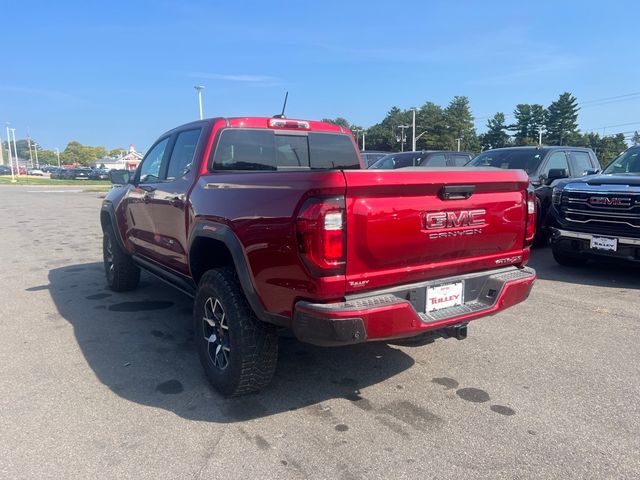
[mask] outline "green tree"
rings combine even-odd
[[[108,152],[108,156],[111,157],[120,157],[123,152],[126,153],[127,151],[126,149],[122,148],[114,148],[116,149],[112,149]]]
[[[366,130],[366,150],[395,151],[397,143],[396,138],[391,129],[379,124],[377,124]]]
[[[571,93],[565,92],[559,96],[558,100],[552,102],[548,109],[546,125],[547,132],[546,137],[548,143],[560,145],[572,143],[572,141],[576,141],[578,132],[577,127],[578,108],[577,104],[577,100]]]
[[[508,127],[505,123],[505,117],[504,113],[498,112],[492,118],[487,121],[487,132],[480,136],[480,142],[483,149],[495,148],[499,148],[507,146],[510,144],[510,136],[506,131]]]
[[[451,101],[444,111],[447,127],[447,143],[449,149],[454,150],[457,148],[457,139],[461,138],[461,150],[465,150],[473,152],[479,152],[480,146],[469,105],[469,99],[465,96],[455,96]]]
[[[607,165],[622,152],[628,148],[625,139],[624,134],[620,134],[602,137],[597,133],[591,132],[583,135],[577,134],[572,144],[585,147],[590,148],[595,152],[602,167]]]
[[[62,163],[67,164],[73,164],[88,165],[92,162],[94,162],[106,156],[107,151],[103,146],[93,147],[83,145],[76,141],[73,141],[68,143],[64,151],[60,154]]]
[[[635,131],[631,139],[632,144],[635,146],[636,146],[640,145],[640,133],[637,131]]]
[[[416,135],[421,137],[416,141],[416,148],[419,150],[436,149],[448,149],[447,122],[444,110],[441,106],[437,105],[432,102],[426,102],[423,106],[418,109],[416,116]]]
[[[334,119],[322,119],[323,122],[325,122],[340,126],[344,128],[349,129],[350,126],[349,121],[342,117],[338,117]]]
[[[514,143],[517,145],[533,145],[538,143],[539,131],[544,128],[546,112],[543,106],[539,104],[518,104],[514,111],[515,123],[509,127],[514,133]]]

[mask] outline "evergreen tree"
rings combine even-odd
[[[572,94],[565,92],[559,96],[558,100],[552,102],[548,109],[547,120],[547,133],[546,137],[549,144],[563,145],[569,143],[576,138],[577,130],[577,123],[578,111],[577,100]]]
[[[514,132],[514,143],[517,145],[532,145],[538,143],[539,131],[544,128],[546,111],[542,105],[538,104],[518,104],[514,110],[514,114],[516,121],[510,128]]]
[[[507,146],[510,144],[510,138],[506,130],[508,128],[505,122],[505,117],[504,113],[498,112],[492,118],[487,121],[487,132],[480,136],[480,142],[483,149],[499,148]]]
[[[461,138],[461,150],[468,150],[474,152],[480,151],[480,146],[469,105],[469,99],[465,96],[455,96],[444,111],[447,128],[447,146],[449,150],[457,150],[457,139]]]
[[[631,140],[633,145],[636,146],[640,145],[640,133],[637,131],[635,131],[633,136]]]

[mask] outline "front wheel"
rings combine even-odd
[[[103,258],[105,271],[108,287],[112,290],[119,292],[134,290],[138,285],[140,277],[140,270],[131,257],[119,245],[115,236],[114,230],[110,226],[105,228],[103,239]]]
[[[214,387],[225,396],[239,396],[260,390],[271,381],[277,364],[278,338],[274,327],[260,321],[255,315],[248,304],[234,271],[228,267],[207,271],[199,282],[194,305],[194,335],[200,360],[207,376]]]

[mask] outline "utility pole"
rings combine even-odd
[[[456,138],[457,144],[457,150],[459,153],[461,146],[461,142],[462,138]]]
[[[412,108],[413,115],[412,124],[412,132],[413,136],[412,147],[412,151],[416,151],[416,140],[417,142],[416,133],[416,109]]]
[[[401,143],[401,152],[405,151],[404,150],[404,144],[406,141],[406,129],[411,128],[407,125],[400,125],[397,127],[401,129],[401,131],[400,138],[398,139]]]
[[[200,120],[204,119],[203,115],[202,98],[202,92],[205,88],[204,86],[198,85],[193,87],[196,89],[198,95],[199,115]]]
[[[17,151],[17,147],[15,133],[16,128],[12,128],[8,129],[10,130],[13,136],[14,154],[15,154],[17,171],[17,175],[20,176],[20,172],[19,159]]]
[[[14,171],[12,156],[11,149],[11,144],[9,128],[7,125],[6,129],[7,131],[7,135],[8,141],[7,139],[9,157],[9,161],[11,172],[11,182],[14,183],[16,182]],[[0,144],[2,143],[0,140]]]
[[[539,135],[539,141],[538,145],[541,146],[542,144],[542,127],[539,127],[538,131]]]
[[[27,135],[28,145],[30,159],[30,163],[32,168],[34,167],[33,158],[31,150],[31,141],[29,135]]]
[[[59,149],[56,147],[55,149],[56,151],[58,163],[58,167],[60,168],[61,166],[60,160]]]

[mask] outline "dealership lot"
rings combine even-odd
[[[425,346],[376,344],[326,350],[282,338],[279,367],[273,382],[261,394],[226,401],[208,386],[194,349],[189,298],[145,274],[140,290],[120,295],[106,290],[101,260],[100,201],[96,193],[83,193],[73,189],[0,186],[0,302],[2,314],[0,321],[0,478],[461,478],[635,478],[640,470],[640,354],[637,341],[640,331],[639,277],[636,270],[596,264],[573,270],[555,264],[548,249],[535,250],[530,265],[538,270],[538,281],[529,300],[494,317],[471,323],[467,341],[440,340]]]

